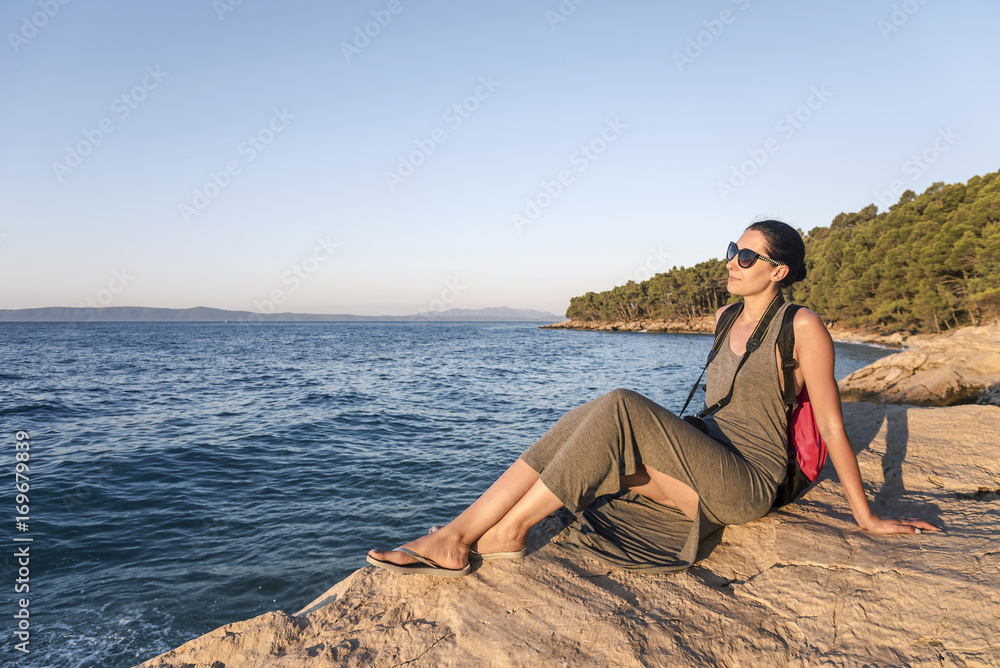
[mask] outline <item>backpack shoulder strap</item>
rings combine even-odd
[[[715,341],[713,345],[713,351],[717,352],[721,345],[721,341],[724,339],[726,334],[742,311],[745,303],[739,302],[729,306],[720,314],[719,321],[716,327],[715,334]]]
[[[702,371],[688,395],[683,407],[678,415],[683,416],[695,393],[707,367],[712,361],[718,352],[726,335],[741,312],[744,306],[743,302],[739,302],[726,308],[720,315],[715,331],[715,339],[711,350],[708,355],[706,363]]]
[[[793,324],[794,318],[797,312],[803,306],[791,303],[785,310],[777,340],[777,345],[781,361],[781,370],[783,378],[783,401],[787,409],[791,410],[795,404],[797,399],[795,392],[794,371],[797,365],[794,356],[794,350],[795,340]]]

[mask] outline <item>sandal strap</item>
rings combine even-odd
[[[425,564],[434,568],[443,568],[432,560],[421,555],[405,547],[396,547],[393,551],[401,552],[410,556]]]

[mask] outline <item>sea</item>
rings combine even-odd
[[[0,474],[0,527],[0,665],[78,668],[132,666],[223,625],[275,610],[294,613],[362,565],[368,548],[396,546],[455,516],[564,413],[619,386],[635,390],[677,412],[700,371],[712,341],[709,335],[540,330],[539,323],[348,322],[328,323],[89,323],[0,323]],[[866,345],[836,344],[838,379],[892,351]]]

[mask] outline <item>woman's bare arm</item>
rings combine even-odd
[[[834,351],[832,339],[819,317],[803,307],[796,313],[793,324],[795,335],[795,357],[798,361],[804,384],[808,387],[810,399],[820,433],[827,445],[829,455],[835,467],[853,515],[860,526],[875,533],[915,533],[919,530],[941,530],[925,521],[913,519],[886,519],[878,517],[872,512],[865,494],[856,457],[844,428],[840,396],[834,373]]]

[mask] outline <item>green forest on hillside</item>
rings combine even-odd
[[[817,312],[826,322],[846,327],[874,331],[938,332],[955,327],[988,323],[1000,317],[1000,171],[972,178],[965,184],[935,183],[919,196],[908,189],[887,212],[878,213],[874,203],[855,213],[839,213],[828,227],[817,227],[804,234],[808,277],[790,288],[786,297]],[[717,259],[660,273],[641,283],[631,282],[600,293],[591,292],[572,298],[566,315],[575,321],[631,321],[643,319],[690,320],[711,314],[731,299],[726,289],[725,261]]]

